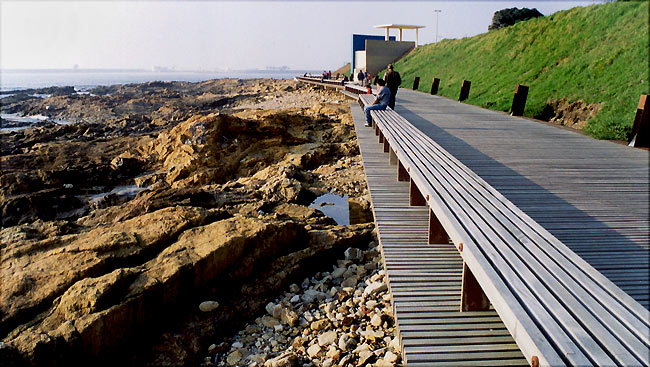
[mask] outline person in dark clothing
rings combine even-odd
[[[390,91],[390,100],[388,105],[391,109],[395,109],[395,99],[398,89],[398,88],[401,83],[401,79],[400,74],[393,69],[393,65],[389,63],[388,70],[384,76],[384,81],[386,82],[386,86]]]
[[[371,110],[385,110],[387,106],[388,102],[390,98],[390,92],[386,86],[385,88],[385,81],[379,78],[376,78],[376,84],[378,87],[378,92],[376,97],[372,104],[364,107],[364,111],[366,118],[366,122],[365,126],[368,127],[372,126],[371,123]]]
[[[358,83],[361,85],[363,85],[363,80],[365,79],[365,75],[363,71],[361,70],[360,70],[357,76]]]

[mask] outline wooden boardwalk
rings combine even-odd
[[[376,223],[399,333],[403,349],[403,360],[410,366],[528,366],[527,362],[495,311],[459,312],[462,265],[462,259],[453,245],[447,243],[428,245],[428,209],[424,207],[409,207],[409,184],[396,181],[397,166],[389,164],[387,155],[378,142],[373,129],[363,127],[365,120],[362,112],[356,103],[352,103],[351,108],[369,187]]]
[[[500,112],[491,111],[424,93],[399,89],[396,111],[428,135],[589,263],[647,308],[650,304],[650,243],[650,219],[649,152],[606,141],[599,141],[577,133],[524,118],[512,117]]]

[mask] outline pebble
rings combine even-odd
[[[384,291],[388,289],[386,283],[380,282],[373,282],[367,286],[363,292],[363,296],[373,295]]]
[[[390,363],[394,363],[397,361],[398,357],[396,354],[390,351],[387,351],[383,359],[387,362]]]
[[[372,326],[377,327],[381,326],[382,322],[382,319],[380,314],[373,314],[375,315],[371,318],[370,322]]]
[[[321,346],[327,346],[334,343],[336,341],[338,336],[336,331],[332,330],[321,334],[318,338],[318,344]]]
[[[344,287],[354,287],[357,283],[357,279],[356,279],[352,277],[346,279],[340,284]]]
[[[226,362],[230,365],[235,365],[241,360],[243,356],[241,352],[237,350],[235,350],[235,351],[229,354],[226,360]]]
[[[219,307],[219,303],[215,301],[205,301],[201,303],[200,303],[199,307],[200,311],[205,312],[210,312],[214,310]]]
[[[314,344],[307,349],[307,354],[311,357],[313,358],[318,355],[318,354],[321,350],[321,348],[318,344]]]

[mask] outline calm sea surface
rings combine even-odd
[[[303,70],[269,71],[264,70],[254,71],[204,72],[162,72],[140,71],[110,71],[66,70],[30,70],[26,71],[10,70],[0,70],[0,90],[4,91],[57,86],[75,86],[79,91],[101,85],[107,85],[137,83],[153,81],[181,81],[196,82],[221,78],[239,78],[243,79],[256,78],[265,78],[286,79],[309,72],[316,74],[321,72],[313,70]]]

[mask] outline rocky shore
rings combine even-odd
[[[318,272],[313,277],[304,279],[300,285],[292,283],[282,296],[264,306],[266,313],[245,326],[235,337],[225,342],[209,345],[203,366],[262,366],[269,367],[292,366],[379,366],[387,367],[399,365],[401,351],[399,341],[393,328],[392,308],[384,279],[384,271],[378,248],[371,242],[369,250],[363,251],[357,248],[348,248],[343,259],[338,260],[331,272]]]
[[[382,281],[377,249],[372,244],[374,224],[366,222],[370,204],[347,101],[337,93],[299,84],[290,80],[247,80],[227,79],[199,83],[161,82],[95,88],[81,95],[69,87],[19,93],[0,99],[2,114],[48,117],[31,128],[0,132],[1,144],[0,208],[2,212],[0,282],[0,359],[6,365],[68,365],[81,363],[168,366],[231,363],[239,352],[244,365],[358,365],[398,363],[389,305],[385,293],[364,294],[368,286]],[[324,194],[344,195],[357,212],[350,216],[352,225],[340,225],[310,204]],[[271,328],[253,321],[270,310]],[[336,336],[336,342],[320,345],[321,333]],[[315,331],[311,325],[321,319],[323,328]],[[241,335],[240,341],[228,343],[232,335]]]

